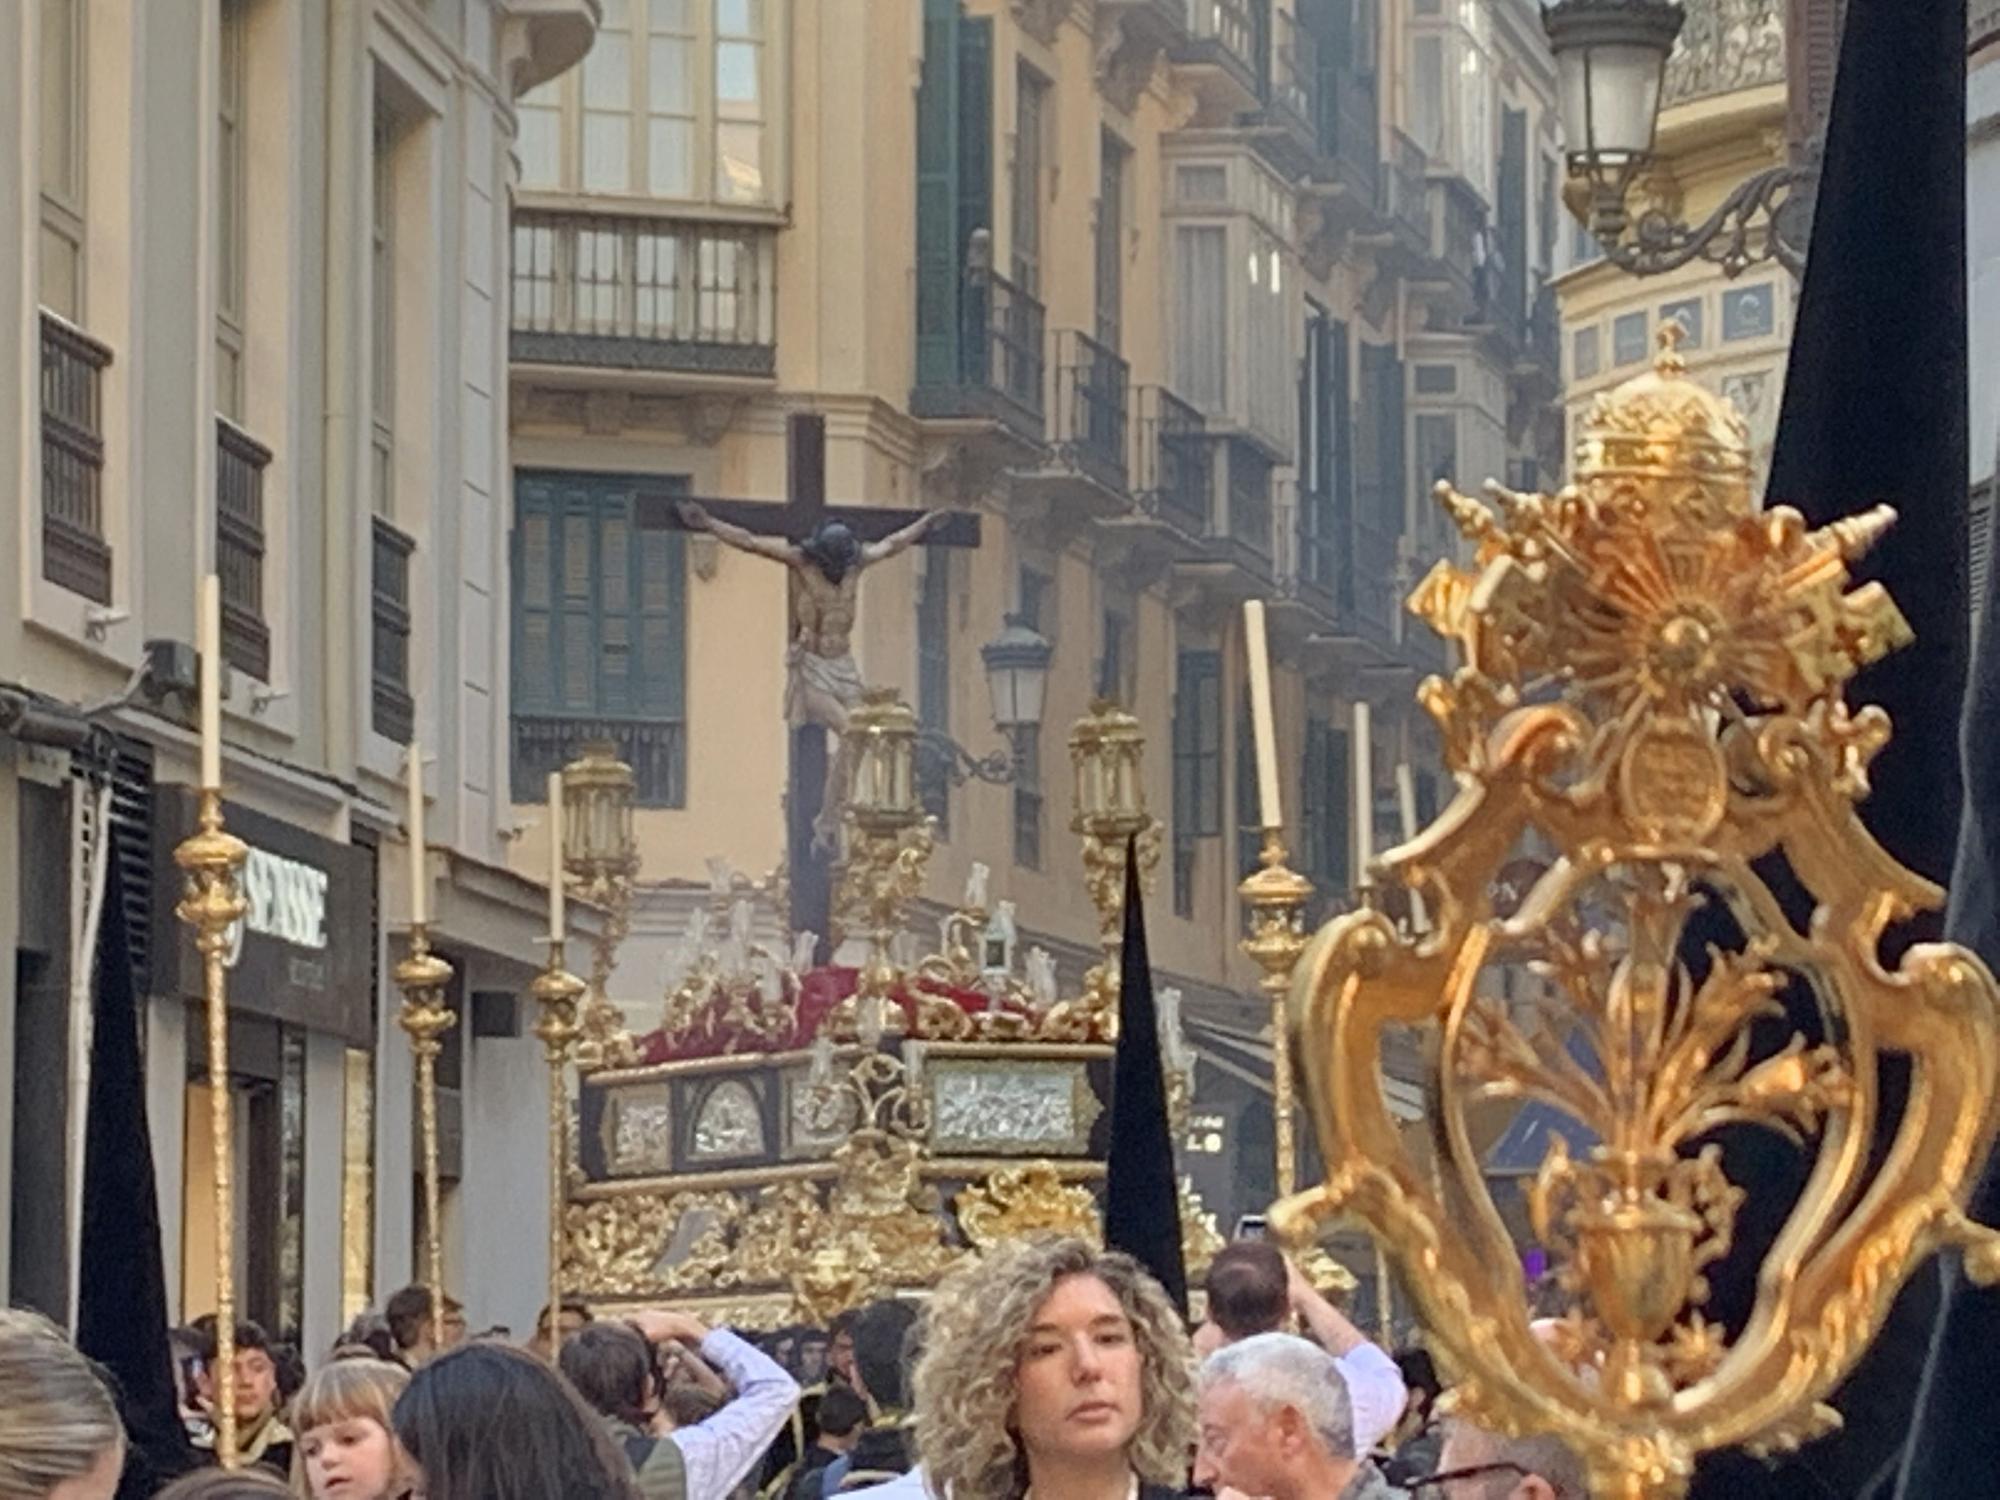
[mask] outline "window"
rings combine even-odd
[[[1127,150],[1115,136],[1105,131],[1101,136],[1100,185],[1096,239],[1096,338],[1107,347],[1116,351],[1121,345],[1122,326],[1124,203]]]
[[[1303,867],[1321,893],[1344,895],[1350,887],[1349,864],[1351,855],[1349,825],[1351,795],[1347,732],[1314,715],[1307,720],[1300,800]]]
[[[216,555],[221,597],[223,657],[230,665],[252,677],[269,683],[271,675],[271,633],[263,610],[266,539],[262,501],[262,478],[273,454],[234,423],[218,415],[216,422]]]
[[[394,132],[392,119],[378,102],[373,135],[371,214],[371,494],[373,514],[389,519],[394,517],[394,413],[397,316],[394,229]]]
[[[521,100],[519,150],[524,188],[767,206],[776,200],[770,107],[775,96],[770,40],[771,0],[604,0],[604,21],[581,67],[532,91]]]
[[[1615,365],[1627,365],[1645,360],[1648,347],[1647,315],[1643,311],[1620,315],[1613,321],[1613,357]]]
[[[1572,378],[1581,379],[1596,375],[1600,367],[1599,332],[1595,326],[1575,330],[1572,337]]]
[[[1221,832],[1221,654],[1212,650],[1184,650],[1179,653],[1174,711],[1174,817],[1176,837],[1192,839],[1215,837]]]
[[[1445,150],[1446,115],[1443,38],[1433,35],[1415,37],[1413,44],[1413,69],[1414,79],[1412,133],[1419,147],[1431,158],[1443,157]]]
[[[414,699],[410,671],[410,644],[412,620],[409,561],[416,543],[379,514],[373,519],[372,546],[371,675],[371,721],[374,732],[396,743],[410,744],[414,733]]]
[[[951,552],[939,547],[924,551],[923,570],[917,605],[917,716],[921,727],[937,736],[950,736],[950,640]],[[939,834],[949,837],[951,779],[946,758],[925,752],[920,744],[918,762],[920,793],[926,812],[937,820]]]
[[[923,15],[923,62],[916,104],[916,384],[919,389],[947,389],[986,383],[992,355],[989,341],[991,288],[975,284],[968,274],[973,234],[993,228],[993,79],[991,19],[964,17],[958,4],[925,4]]]
[[[1414,391],[1420,395],[1446,395],[1455,394],[1458,388],[1458,371],[1456,365],[1418,364],[1413,371]]]
[[[685,806],[685,567],[680,533],[634,527],[634,488],[685,490],[685,480],[523,470],[517,477],[513,562],[513,790],[516,803],[542,801],[547,775],[569,761],[589,739],[610,739],[636,774],[640,806]]]
[[[1237,829],[1237,873],[1239,881],[1250,877],[1259,870],[1262,842],[1261,811],[1256,760],[1254,722],[1246,682],[1238,716],[1234,758],[1235,810]],[[1242,914],[1247,923],[1249,912],[1246,904]]]
[[[102,423],[102,371],[111,363],[111,351],[47,310],[40,315],[43,577],[102,605],[112,603],[112,554],[104,533],[101,488],[105,451]]]
[[[1455,413],[1419,412],[1414,419],[1414,461],[1417,515],[1426,518],[1426,524],[1444,525],[1444,512],[1431,499],[1435,485],[1442,480],[1456,481],[1459,477],[1457,417]]]
[[[39,172],[41,208],[40,255],[40,303],[77,325],[83,321],[83,248],[85,197],[84,178],[86,103],[84,15],[86,0],[45,0],[41,13]]]
[[[1775,295],[1773,285],[1767,282],[1756,286],[1729,289],[1723,292],[1721,300],[1722,336],[1725,342],[1768,336],[1775,329]]]
[[[1182,650],[1178,657],[1173,727],[1173,897],[1176,916],[1193,917],[1197,840],[1219,836],[1221,792],[1221,667],[1219,653],[1212,650]]]
[[[1362,344],[1360,354],[1360,412],[1357,434],[1357,506],[1363,522],[1390,539],[1402,535],[1405,521],[1405,481],[1404,373],[1393,345]]]
[[[1119,610],[1106,609],[1102,617],[1102,648],[1099,660],[1095,691],[1097,696],[1131,707],[1136,679],[1136,662],[1133,648],[1131,618]]]
[[[1681,347],[1685,349],[1701,348],[1703,333],[1703,303],[1698,297],[1663,304],[1658,311],[1662,324],[1671,321],[1679,322],[1683,331]]]
[[[225,0],[221,8],[215,201],[217,342],[216,409],[239,424],[243,419],[243,366],[248,214],[245,143],[246,75],[245,31],[247,0]]]
[[[1050,87],[1047,80],[1023,63],[1017,69],[1016,130],[1012,187],[1012,281],[1030,296],[1039,296],[1042,247],[1042,195],[1047,112]]]
[[[1054,581],[1052,575],[1024,566],[1019,572],[1016,614],[1023,623],[1053,642],[1056,638],[1054,598]]]
[[[1228,333],[1227,230],[1220,225],[1182,225],[1175,229],[1176,259],[1174,345],[1174,382],[1178,393],[1195,406],[1208,412],[1221,411],[1227,399],[1227,337]]]
[[[1039,870],[1042,862],[1042,833],[1044,802],[1041,774],[1040,726],[1018,726],[1013,731],[1014,780],[1013,785],[1014,859],[1017,866]]]

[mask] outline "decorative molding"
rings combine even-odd
[[[1070,0],[1010,0],[1012,10],[1019,25],[1032,37],[1044,46],[1053,45],[1062,22],[1070,12]]]
[[[1119,112],[1129,116],[1156,75],[1166,44],[1158,34],[1135,33],[1121,14],[1099,14],[1095,51],[1095,74],[1101,94]]]
[[[1785,81],[1787,61],[1784,0],[1700,0],[1685,7],[1685,21],[1666,68],[1662,97],[1663,108],[1712,96]]]
[[[683,426],[689,440],[703,446],[713,446],[729,431],[745,404],[743,396],[726,394],[701,394],[683,398],[680,404]]]

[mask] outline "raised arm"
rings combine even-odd
[[[797,546],[785,538],[761,535],[715,517],[694,501],[682,501],[677,508],[682,523],[690,529],[709,533],[726,545],[740,551],[790,565],[796,563],[800,556]]]
[[[864,545],[862,556],[863,565],[868,565],[894,556],[920,541],[931,530],[947,517],[944,511],[932,511],[905,527],[878,541]]]

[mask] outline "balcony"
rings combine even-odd
[[[1136,488],[1142,509],[1192,537],[1206,536],[1210,522],[1211,458],[1203,414],[1162,386],[1140,388]]]
[[[639,721],[515,714],[512,719],[511,775],[513,800],[521,805],[545,801],[548,774],[559,771],[593,742],[610,742],[618,758],[632,768],[636,784],[636,803],[643,808],[680,808],[686,805],[685,724],[670,720]]]
[[[1225,126],[1234,124],[1239,116],[1261,108],[1264,71],[1258,56],[1256,29],[1248,0],[1187,0],[1186,36],[1171,47],[1168,55],[1201,100],[1195,124],[1199,126]]]
[[[959,327],[955,359],[942,380],[919,383],[912,394],[912,414],[927,420],[990,420],[1031,443],[1041,444],[1046,430],[1045,393],[1045,310],[1040,302],[994,271],[976,268],[968,271],[960,288]]]
[[[270,682],[271,634],[264,610],[263,565],[266,547],[261,480],[273,454],[253,437],[227,419],[216,418],[216,560],[220,580],[222,652],[227,664],[261,681]]]
[[[1128,494],[1129,366],[1114,350],[1076,330],[1058,330],[1056,336],[1057,397],[1054,438],[1057,453],[1067,464],[1118,497]]]
[[[624,214],[558,212],[524,207],[514,211],[511,358],[516,364],[769,381],[775,377],[775,228]]]
[[[1432,256],[1432,231],[1426,155],[1420,147],[1399,129],[1392,132],[1389,154],[1378,176],[1378,208],[1387,228],[1372,240],[1373,246],[1388,262],[1394,274],[1411,275],[1424,269]]]
[[[44,310],[40,318],[43,577],[100,605],[109,605],[112,597],[112,555],[104,530],[101,490],[105,453],[101,415],[102,372],[111,364],[112,351],[60,318]]]
[[[1300,27],[1290,13],[1279,11],[1272,15],[1274,29],[1268,101],[1252,143],[1280,174],[1294,181],[1308,177],[1320,161],[1319,53],[1315,36]]]
[[[1341,70],[1321,74],[1321,87],[1316,99],[1318,153],[1330,179],[1367,209],[1375,209],[1381,203],[1383,173],[1376,88],[1373,78]]]
[[[2000,41],[2000,0],[1971,0],[1968,18],[1968,52],[1976,52],[1992,42]]]

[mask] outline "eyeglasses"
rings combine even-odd
[[[1515,1463],[1505,1461],[1464,1467],[1443,1472],[1415,1481],[1410,1490],[1411,1500],[1448,1500],[1449,1492],[1447,1487],[1458,1482],[1502,1476],[1518,1480],[1530,1477],[1530,1471]]]

